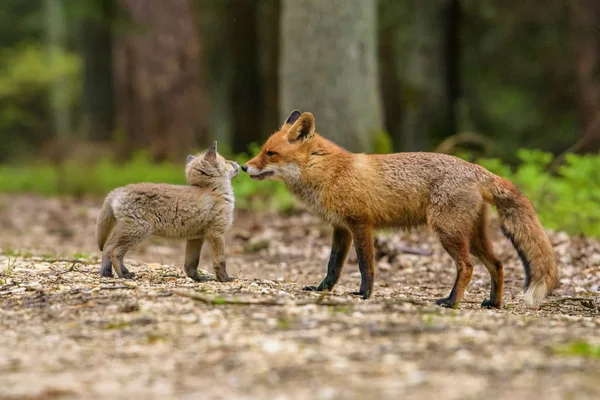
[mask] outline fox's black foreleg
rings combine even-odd
[[[332,246],[325,279],[317,286],[308,286],[304,288],[304,290],[311,291],[318,291],[331,290],[339,280],[344,264],[352,242],[352,234],[346,227],[334,227]]]

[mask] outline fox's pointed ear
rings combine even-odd
[[[309,112],[305,112],[298,118],[296,122],[292,125],[288,131],[288,141],[293,142],[299,140],[305,142],[311,139],[315,132],[315,121],[313,115]]]
[[[289,124],[294,124],[298,119],[301,115],[301,112],[297,110],[293,110],[289,115],[286,120],[285,119],[284,125]]]
[[[186,165],[190,163],[191,161],[195,159],[195,156],[191,155],[188,155],[186,159]]]
[[[212,144],[207,150],[204,157],[205,157],[205,159],[211,162],[215,162],[216,161],[217,147],[217,141],[215,140]]]

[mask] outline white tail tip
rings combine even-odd
[[[548,293],[547,287],[545,282],[538,282],[536,283],[532,283],[526,291],[524,295],[524,300],[527,306],[531,307],[535,307],[539,305],[546,297]]]

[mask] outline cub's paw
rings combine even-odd
[[[440,306],[442,307],[449,308],[453,308],[455,307],[455,303],[450,301],[450,299],[448,298],[440,298],[442,299],[438,299],[435,303]]]
[[[106,270],[102,269],[99,274],[101,276],[99,277],[114,278],[114,273],[113,275],[112,267],[110,270]]]
[[[196,271],[195,273],[186,275],[188,276],[188,277],[196,282],[205,282],[213,280],[211,277],[203,275],[199,275]]]
[[[235,277],[231,277],[228,275],[217,275],[216,278],[217,281],[222,282],[232,282],[236,279]]]
[[[135,273],[127,271],[123,273],[123,278],[126,279],[134,279],[135,277]]]

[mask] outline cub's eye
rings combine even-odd
[[[271,157],[276,154],[275,152],[271,151],[267,151],[266,153],[267,157]]]

